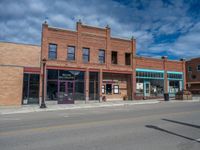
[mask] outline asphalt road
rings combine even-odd
[[[74,110],[57,111],[47,112],[39,112],[23,114],[0,115],[0,150],[200,150],[200,102],[168,103],[150,104],[118,107],[102,108]]]

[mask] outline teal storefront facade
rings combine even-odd
[[[177,92],[183,90],[184,88],[184,81],[183,76],[184,76],[183,72],[167,71],[167,78],[168,90],[169,96],[174,97]]]
[[[136,98],[139,99],[159,98],[162,98],[166,90],[169,93],[170,97],[174,97],[176,92],[177,92],[183,89],[184,85],[184,83],[183,72],[166,71],[162,70],[146,69],[140,68],[136,68]]]

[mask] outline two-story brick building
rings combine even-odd
[[[63,97],[70,99],[81,100],[98,100],[106,95],[106,98],[116,100],[125,97],[131,99],[134,93],[134,89],[132,85],[135,81],[134,75],[135,75],[133,59],[135,55],[135,40],[131,38],[131,40],[115,38],[111,37],[109,27],[104,28],[100,28],[83,25],[80,21],[77,24],[77,31],[72,31],[51,27],[46,24],[43,24],[42,41],[42,49],[41,58],[47,58],[46,66],[47,74],[46,82],[47,100],[58,100],[62,101]]]
[[[200,94],[200,58],[193,58],[193,59],[186,61],[186,75],[187,77],[186,76],[187,89],[193,93],[194,94]]]
[[[108,26],[104,28],[95,27],[81,24],[83,23],[77,21],[77,26],[75,31],[51,27],[46,22],[42,26],[41,52],[39,47],[36,48],[30,45],[20,45],[23,46],[16,51],[16,47],[11,47],[12,59],[19,60],[11,64],[17,66],[21,60],[27,60],[20,66],[22,70],[20,76],[20,83],[12,83],[21,90],[15,92],[19,96],[14,96],[6,94],[6,89],[0,91],[0,101],[1,105],[17,105],[24,104],[39,103],[39,99],[42,95],[42,83],[43,69],[45,70],[44,92],[46,103],[54,103],[59,104],[66,103],[81,102],[109,100],[137,99],[162,98],[164,93],[170,93],[171,97],[178,91],[185,88],[185,60],[177,61],[168,60],[166,56],[159,59],[136,56],[136,41],[134,38],[126,39],[116,38],[111,36],[111,30]],[[0,79],[1,81],[7,79],[9,72],[14,78],[15,74],[15,71],[11,69],[6,75],[2,69],[6,66],[10,66],[9,61],[2,61],[0,64],[1,74]],[[10,55],[6,50],[9,45],[0,46],[1,57],[6,57]],[[46,59],[45,68],[43,66],[43,59]],[[9,83],[7,88],[13,88]],[[39,61],[34,58],[39,56]],[[37,74],[37,77],[31,77]],[[18,56],[14,54],[18,52]],[[32,49],[30,52],[30,46]],[[39,94],[38,97],[37,90]]]
[[[47,72],[46,85],[46,100],[48,101],[55,100],[62,103],[63,99],[69,99],[89,101],[92,100],[100,100],[104,99],[109,100],[135,99],[152,98],[163,97],[164,92],[174,95],[178,91],[184,88],[184,82],[185,76],[184,72],[185,68],[185,64],[184,60],[180,61],[173,61],[169,60],[165,57],[158,59],[140,57],[136,56],[136,40],[132,38],[128,39],[115,38],[110,35],[110,27],[100,28],[84,25],[78,21],[76,31],[71,31],[48,26],[48,24],[43,24],[42,39],[42,51],[41,58],[47,58],[46,67]]]

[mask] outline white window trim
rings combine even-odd
[[[115,94],[119,94],[119,89],[119,85],[113,85],[113,93]],[[118,88],[114,88],[117,87],[118,87]],[[116,91],[117,89],[117,93]]]

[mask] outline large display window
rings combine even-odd
[[[163,96],[164,90],[164,71],[158,70],[140,69],[136,69],[136,96],[145,96],[158,97]]]
[[[23,99],[22,104],[39,104],[39,74],[32,74],[26,73],[24,74],[23,87]]]
[[[99,73],[97,72],[89,72],[89,100],[99,100]]]
[[[174,96],[177,92],[182,90],[183,88],[183,73],[181,72],[169,72],[171,71],[167,72],[168,82],[168,91],[170,95],[170,96]]]
[[[164,80],[156,79],[147,79],[137,78],[136,81],[136,95],[139,96],[155,96],[155,97],[159,96],[163,96],[164,88]]]
[[[60,99],[60,98],[64,98],[66,95],[68,99],[79,100],[85,100],[85,95],[84,91],[85,87],[84,80],[84,73],[83,71],[65,70],[56,70],[48,69],[47,72],[47,100],[54,101],[56,101]]]

